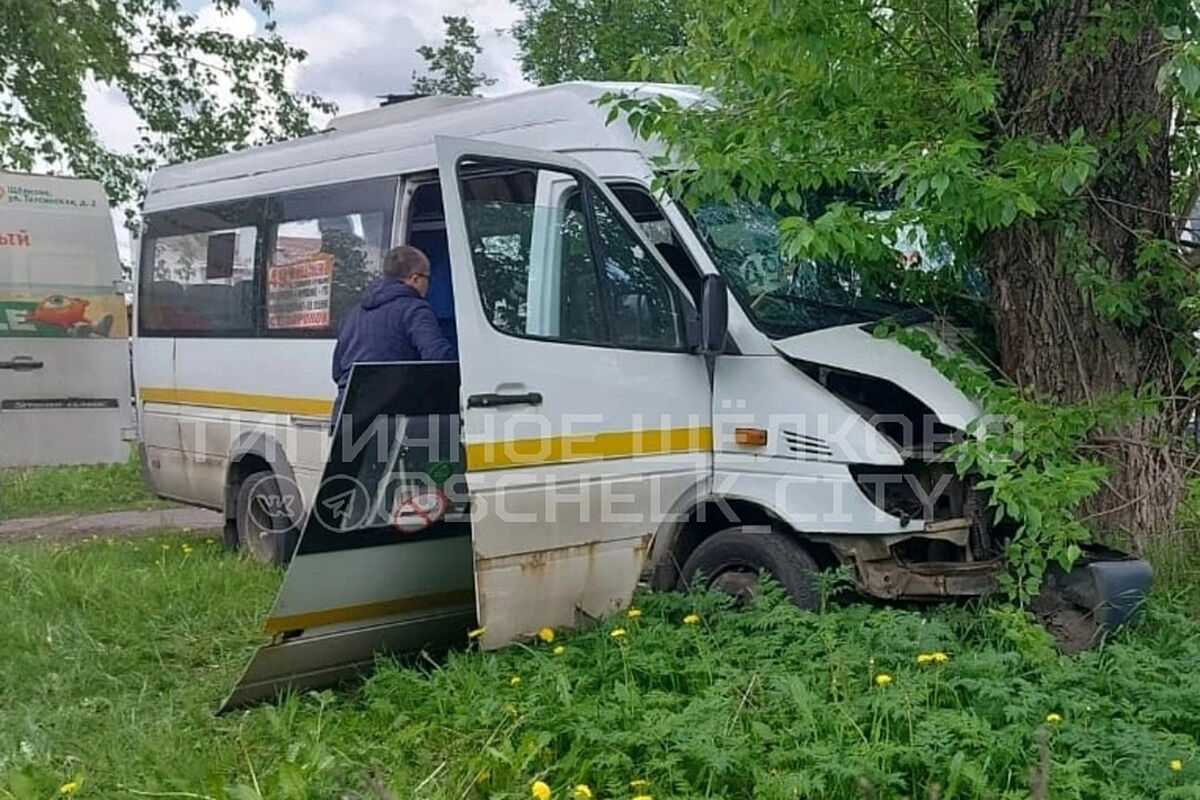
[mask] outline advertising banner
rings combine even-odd
[[[105,292],[99,289],[74,291],[59,287],[19,289],[0,287],[0,338],[125,338],[129,335],[124,297],[109,290]]]

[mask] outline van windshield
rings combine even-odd
[[[780,247],[780,214],[765,204],[741,199],[732,203],[708,202],[701,205],[691,214],[694,226],[728,285],[755,325],[772,338],[782,338],[829,327],[874,321],[914,308],[895,299],[897,293],[868,286],[861,271],[845,261],[800,259],[788,260]],[[926,270],[937,270],[954,260],[947,246],[929,246],[922,231],[897,231],[897,258]]]

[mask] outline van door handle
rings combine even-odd
[[[0,361],[0,369],[7,369],[17,371],[28,371],[40,369],[44,367],[44,362],[36,360],[32,356],[19,355],[12,358],[14,359],[7,361]]]
[[[527,405],[538,406],[542,404],[543,400],[542,394],[538,392],[529,392],[518,394],[508,394],[490,393],[470,395],[467,399],[467,408],[487,408],[508,405]]]

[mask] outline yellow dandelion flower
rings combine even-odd
[[[694,613],[691,613],[684,617],[682,621],[684,625],[694,625],[700,623],[700,616]]]
[[[647,794],[639,794],[632,798],[632,800],[653,800],[652,796]]]
[[[163,551],[167,551],[171,549],[169,544],[164,543],[160,545],[160,547]]]
[[[510,703],[505,705],[504,709],[507,714],[514,717],[518,715],[518,710],[516,706]]]
[[[928,653],[921,653],[916,656],[916,662],[919,664],[926,664],[931,663],[933,659],[932,654]]]
[[[553,655],[560,657],[564,655],[566,650],[564,646],[560,644],[553,648]]]
[[[190,554],[193,552],[193,548],[191,546],[185,545],[185,546],[181,548],[183,553],[186,554]]]
[[[536,780],[531,785],[531,795],[537,800],[549,800],[552,794],[551,786],[540,780]]]
[[[467,635],[469,639],[473,640],[478,638],[483,635],[486,630],[486,625],[469,631]]]
[[[114,546],[115,544],[115,540],[111,537],[110,537],[106,539],[106,545],[109,546]]]
[[[522,680],[520,675],[513,675],[510,679],[510,685],[516,686],[520,684]]]
[[[1169,766],[1171,770],[1177,772],[1182,771],[1183,767],[1182,761],[1178,759],[1174,759],[1169,762]]]
[[[932,662],[938,664],[943,664],[949,661],[949,656],[945,653],[940,651],[936,651],[929,654]]]
[[[626,613],[627,618],[633,619],[640,618],[643,613],[641,609],[634,607],[630,607]]]
[[[619,639],[626,636],[628,632],[623,628],[616,628],[609,632],[611,637],[615,639]]]
[[[880,673],[875,676],[874,681],[875,684],[880,687],[885,687],[893,682],[892,676],[886,673]]]
[[[634,789],[641,789],[649,786],[650,781],[643,779],[635,779],[630,781],[630,787]]]
[[[212,538],[207,538],[203,541],[208,545],[212,545],[216,544],[216,539]]]
[[[542,641],[546,643],[552,643],[555,639],[555,633],[552,627],[542,627],[538,632],[537,636]]]
[[[76,781],[70,781],[60,786],[58,790],[60,794],[67,795],[71,794],[78,790],[80,784]]]
[[[1045,718],[1045,722],[1052,725],[1060,723],[1063,721],[1063,717],[1059,714],[1054,712],[1050,712]]]
[[[577,800],[590,800],[594,796],[592,791],[587,784],[577,784],[572,791],[572,796]]]

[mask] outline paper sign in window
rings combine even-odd
[[[267,324],[269,329],[323,329],[329,327],[331,318],[331,293],[334,255],[318,253],[293,262],[269,267],[267,293]]]

